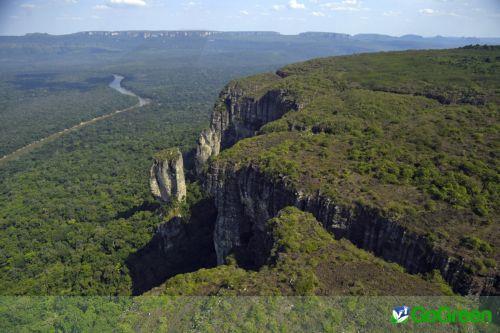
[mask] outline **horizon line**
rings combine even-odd
[[[374,32],[366,32],[354,34],[345,33],[328,31],[305,31],[294,34],[286,34],[278,31],[266,30],[221,30],[199,29],[156,30],[144,29],[130,29],[128,30],[86,30],[57,34],[45,32],[27,32],[23,34],[8,34],[0,33],[0,37],[24,37],[37,34],[41,35],[58,36],[65,36],[93,32],[91,33],[112,32],[110,33],[116,32],[120,33],[125,32],[200,32],[223,33],[270,33],[277,34],[281,36],[298,36],[309,33],[326,34],[332,34],[348,36],[352,37],[366,35],[383,36],[388,37],[399,38],[407,36],[412,36],[424,38],[461,38],[466,39],[470,38],[483,39],[500,39],[500,36],[491,37],[456,35],[422,35],[411,33],[400,35],[393,35]]]

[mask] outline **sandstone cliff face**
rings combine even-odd
[[[213,195],[218,212],[215,226],[214,241],[218,264],[223,264],[226,256],[231,253],[242,258],[247,265],[258,267],[265,263],[266,247],[262,245],[265,238],[265,222],[287,206],[295,206],[300,209],[312,213],[325,228],[339,237],[345,237],[361,248],[370,251],[386,260],[400,264],[407,269],[409,273],[425,273],[437,269],[456,292],[463,294],[497,293],[499,281],[498,276],[479,276],[471,274],[467,269],[463,260],[433,246],[425,237],[411,232],[395,222],[383,217],[377,210],[361,206],[351,207],[341,207],[320,194],[304,195],[290,186],[284,180],[273,180],[260,173],[258,169],[252,166],[236,170],[230,167],[219,167],[216,163],[211,165],[207,175],[206,189]]]
[[[139,295],[159,285],[174,275],[195,271],[201,268],[210,268],[216,265],[214,246],[212,235],[214,234],[215,208],[210,200],[204,200],[191,207],[191,215],[187,217],[175,217],[158,226],[155,234],[151,241],[140,250],[129,257],[126,264],[130,270],[133,284],[133,295]]]
[[[186,195],[186,188],[182,155],[178,148],[174,148],[158,153],[154,160],[153,166],[150,171],[150,185],[153,196],[157,199],[165,203],[169,203],[175,201],[181,201],[185,199]]]
[[[210,128],[202,132],[198,140],[195,162],[198,174],[200,174],[207,160],[212,156],[217,156],[221,150],[230,147],[243,138],[254,136],[261,127],[267,123],[279,119],[287,112],[299,110],[301,106],[287,95],[286,91],[282,90],[272,90],[258,98],[246,96],[243,90],[233,85],[228,85],[220,95],[218,103],[215,106],[212,114]]]
[[[410,231],[396,221],[386,218],[376,209],[359,205],[351,207],[340,206],[328,197],[319,193],[306,195],[283,179],[271,179],[253,165],[237,168],[217,162],[206,164],[210,157],[219,155],[221,151],[230,147],[240,140],[256,135],[262,126],[281,117],[287,112],[300,110],[302,105],[290,98],[284,90],[271,90],[263,94],[250,94],[232,83],[222,92],[212,114],[210,128],[202,132],[199,136],[195,159],[196,170],[204,184],[205,189],[213,198],[217,212],[213,234],[213,241],[217,263],[223,265],[229,253],[235,255],[240,265],[255,269],[265,264],[268,257],[266,222],[287,206],[293,206],[313,214],[324,227],[338,238],[345,237],[359,247],[389,261],[399,263],[410,273],[427,273],[437,269],[456,292],[463,294],[498,294],[500,282],[499,276],[484,276],[472,273],[464,259],[433,245],[426,237]],[[172,195],[172,178],[164,177],[175,172],[164,173],[156,160],[152,170],[152,190],[156,197],[169,199]],[[161,238],[178,237],[175,230],[168,230]],[[177,168],[170,165],[167,169],[172,170]],[[281,78],[286,76],[278,73]]]
[[[207,160],[212,156],[217,156],[222,150],[230,147],[243,138],[254,136],[264,124],[281,118],[285,113],[302,108],[297,102],[290,100],[284,91],[272,90],[257,98],[249,96],[245,92],[230,84],[221,94],[212,114],[210,128],[200,133],[195,161],[197,171],[205,183],[205,188],[213,197],[218,211],[213,238],[218,265],[223,264],[227,255],[233,254],[238,258],[238,262],[249,267],[258,267],[264,264],[267,257],[265,242],[265,223],[286,206],[295,206],[314,215],[323,226],[337,237],[346,237],[360,248],[370,251],[386,260],[400,264],[411,273],[426,273],[437,269],[456,292],[464,294],[494,293],[498,290],[499,278],[494,276],[486,277],[475,276],[468,271],[463,260],[435,247],[423,236],[410,232],[397,223],[381,216],[378,211],[363,206],[349,207],[340,207],[326,197],[319,194],[305,195],[288,185],[282,180],[271,180],[252,166],[240,169],[219,166],[215,161],[204,170]]]

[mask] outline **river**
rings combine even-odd
[[[39,147],[45,143],[52,141],[60,137],[69,132],[74,131],[89,125],[109,118],[117,114],[132,111],[136,109],[147,105],[151,103],[151,100],[141,97],[121,86],[121,83],[124,79],[123,75],[113,74],[114,78],[109,87],[124,95],[136,97],[138,100],[137,104],[128,108],[114,111],[108,114],[97,117],[87,121],[82,122],[78,124],[47,136],[18,149],[11,153],[0,158],[0,165],[5,162],[12,160]]]
[[[124,77],[120,75],[116,74],[114,74],[113,73],[114,79],[109,85],[109,86],[122,94],[132,96],[138,98],[139,101],[137,106],[140,107],[144,106],[148,104],[149,104],[149,100],[141,97],[123,87],[122,88],[121,82],[123,81]]]

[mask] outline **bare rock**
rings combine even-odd
[[[152,193],[155,198],[165,203],[178,202],[185,200],[186,196],[186,187],[182,154],[178,148],[173,148],[159,152],[155,157],[153,165],[150,172],[150,184]]]

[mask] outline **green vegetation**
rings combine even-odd
[[[177,148],[168,148],[170,149],[165,149],[158,152],[154,155],[155,159],[160,160],[170,160],[177,159],[182,155],[179,149]]]
[[[133,283],[126,260],[150,242],[156,226],[163,222],[150,194],[148,171],[155,153],[169,147],[179,146],[184,153],[192,148],[198,134],[206,124],[212,103],[225,82],[236,76],[247,74],[251,71],[259,71],[262,67],[244,68],[239,67],[206,69],[200,73],[199,68],[172,68],[159,61],[146,64],[136,63],[103,68],[102,72],[90,74],[84,72],[73,74],[75,83],[88,77],[101,77],[107,79],[95,83],[95,92],[90,89],[86,98],[74,98],[68,106],[80,103],[79,110],[89,112],[88,105],[97,105],[96,109],[106,111],[130,100],[108,88],[110,73],[123,73],[126,77],[122,85],[143,95],[154,99],[154,103],[144,108],[128,113],[121,114],[66,135],[10,162],[0,165],[0,227],[3,231],[0,236],[0,295],[131,295]],[[76,93],[63,87],[56,92],[47,88],[47,94],[58,94],[65,98],[52,98],[47,110],[64,110],[64,101]],[[96,92],[109,90],[109,98],[100,100]],[[63,72],[60,81],[71,82],[68,74]],[[10,91],[5,94],[23,94],[22,90]],[[44,90],[45,80],[36,89]]]
[[[137,101],[133,97],[121,95],[107,86],[112,80],[112,76],[99,73],[84,73],[72,74],[56,73],[5,75],[0,82],[0,157],[8,154],[15,150],[49,135],[102,115],[134,105]]]
[[[238,267],[234,259],[229,259],[229,264],[210,269],[202,269],[193,273],[179,275],[170,279],[163,285],[152,290],[148,295],[182,295],[186,296],[207,295],[232,296],[241,295],[396,295],[439,295],[443,293],[442,284],[439,273],[426,281],[418,276],[406,274],[400,266],[387,263],[362,250],[345,240],[336,241],[316,220],[311,214],[302,212],[293,206],[282,210],[277,217],[268,222],[268,230],[271,246],[269,254],[269,263],[256,271],[248,271]],[[446,293],[450,292],[448,287]]]
[[[306,193],[320,193],[330,197],[337,203],[349,207],[357,203],[376,208],[385,215],[415,232],[426,236],[432,229],[434,245],[446,248],[466,258],[498,263],[499,191],[499,125],[500,47],[490,47],[437,51],[418,51],[375,54],[319,59],[288,66],[281,70],[282,80],[270,79],[259,83],[259,90],[283,89],[304,107],[298,112],[290,112],[281,119],[263,126],[259,136],[241,141],[217,157],[217,163],[241,168],[251,164],[272,177],[287,179],[290,185]],[[243,82],[253,82],[251,77]],[[466,235],[473,238],[462,239]]]
[[[469,299],[464,297],[403,297],[399,296],[377,297],[321,297],[315,296],[299,297],[197,297],[144,296],[135,298],[125,297],[0,297],[0,325],[3,330],[10,332],[54,331],[87,332],[222,332],[354,332],[363,331],[379,333],[409,331],[442,332],[498,332],[497,324],[480,325],[413,324],[395,325],[390,322],[391,311],[395,304],[417,305],[432,309],[442,306],[464,309],[498,309],[498,301],[494,298]]]

